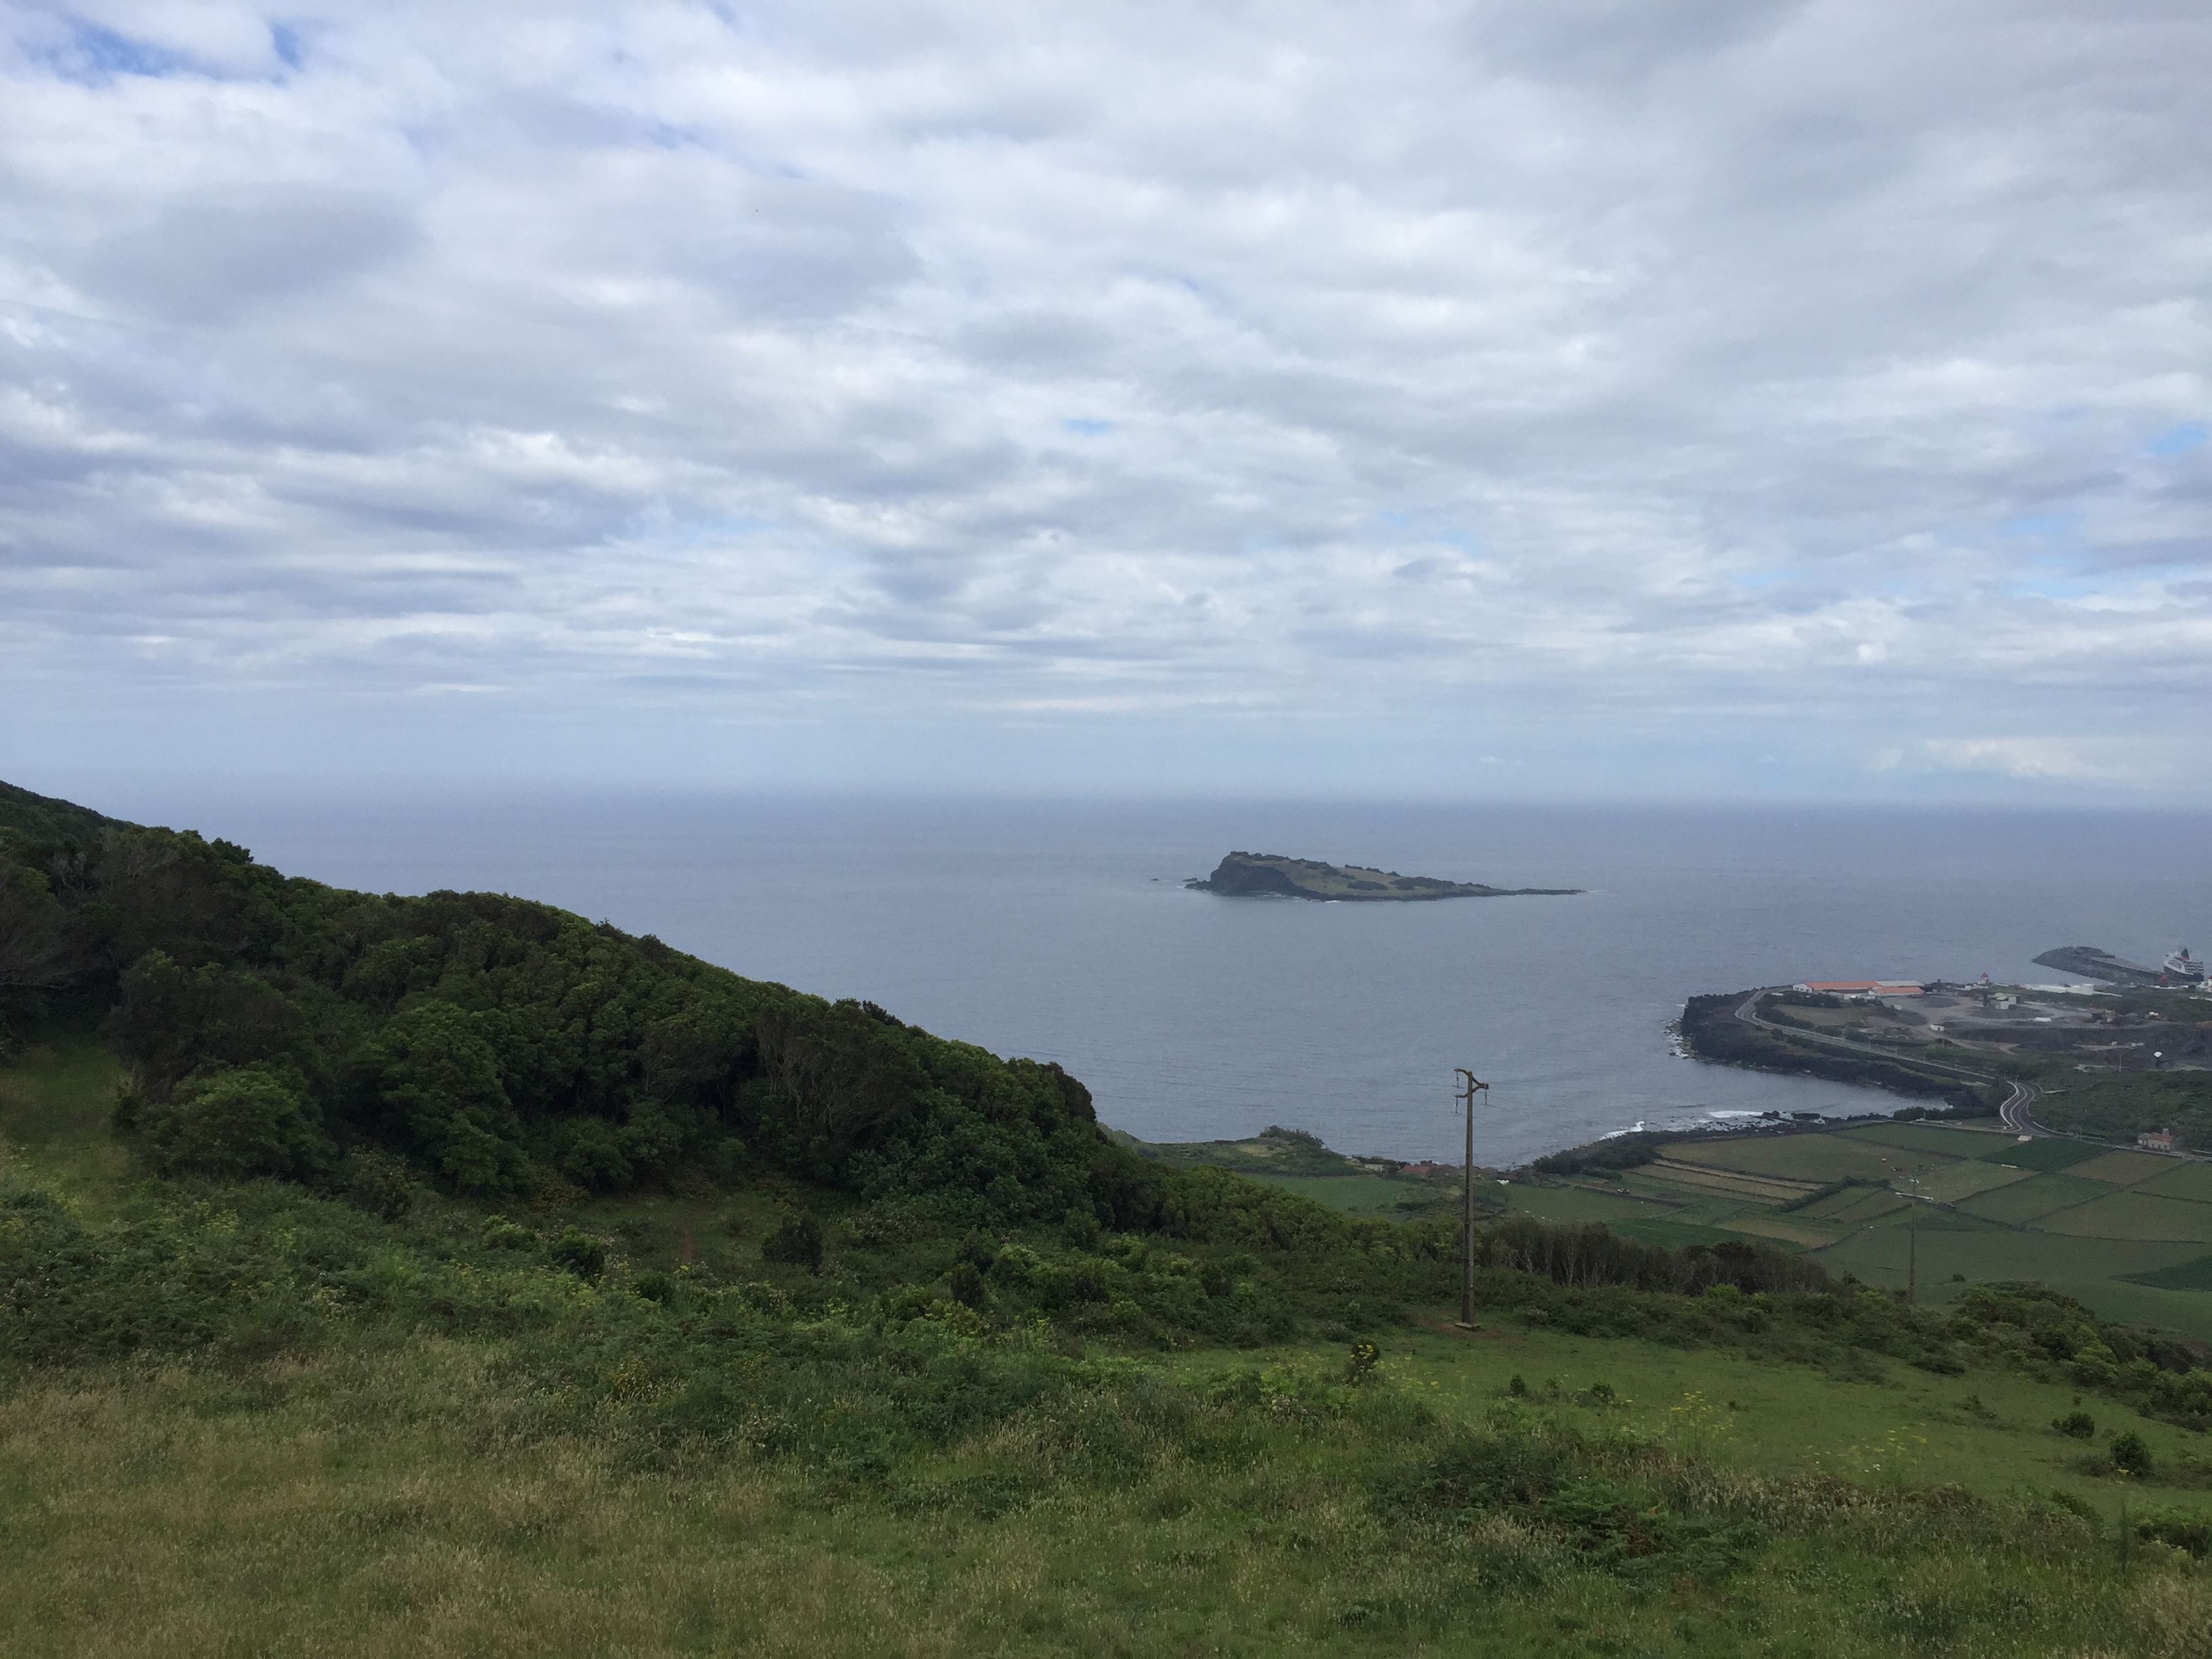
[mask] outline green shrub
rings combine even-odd
[[[538,1233],[528,1227],[508,1220],[503,1216],[495,1214],[488,1218],[482,1230],[481,1239],[486,1246],[495,1249],[534,1250],[539,1243]]]
[[[963,1260],[955,1263],[950,1276],[950,1289],[952,1300],[969,1309],[980,1310],[985,1306],[986,1292],[983,1275],[971,1261]]]
[[[2186,1511],[2166,1508],[2153,1508],[2138,1511],[2132,1518],[2137,1537],[2152,1540],[2186,1551],[2200,1559],[2212,1554],[2212,1516],[2202,1511]]]
[[[1344,1376],[1345,1383],[1355,1387],[1364,1386],[1376,1380],[1381,1355],[1379,1346],[1372,1341],[1361,1341],[1352,1346]]]
[[[387,1152],[368,1149],[349,1156],[343,1169],[343,1196],[355,1206],[388,1222],[404,1218],[414,1202],[415,1188],[404,1161]]]
[[[2093,1437],[2095,1432],[2095,1424],[2091,1415],[2084,1411],[2076,1410],[2051,1420],[2051,1427],[2059,1433],[2071,1437],[2086,1440]]]
[[[180,1083],[169,1103],[145,1109],[141,1116],[147,1144],[161,1170],[235,1181],[265,1176],[295,1179],[307,1177],[321,1162],[324,1136],[311,1116],[294,1079],[270,1066],[257,1065],[228,1069]]]
[[[2140,1476],[2151,1473],[2154,1461],[2149,1448],[2139,1433],[2130,1430],[2117,1434],[2111,1443],[2109,1455],[2115,1469],[2130,1474]]]
[[[586,1279],[597,1279],[604,1273],[607,1252],[605,1242],[571,1225],[567,1228],[550,1247],[549,1254],[552,1261]]]
[[[823,1236],[819,1222],[810,1213],[787,1205],[781,1210],[779,1224],[763,1240],[760,1252],[764,1261],[803,1267],[818,1273],[823,1257]]]

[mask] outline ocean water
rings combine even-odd
[[[1904,1103],[1870,1091],[1710,1066],[1674,1056],[1666,1028],[1687,994],[1811,977],[2061,978],[2029,958],[2058,944],[2089,944],[2154,962],[2180,943],[2212,950],[2212,842],[2197,816],[1824,809],[854,800],[667,795],[312,799],[212,794],[101,804],[127,816],[227,836],[288,872],[381,892],[483,888],[542,899],[665,941],[738,971],[833,997],[865,997],[937,1033],[1062,1064],[1091,1087],[1103,1120],[1153,1141],[1231,1138],[1275,1123],[1310,1130],[1342,1152],[1458,1159],[1453,1068],[1464,1065],[1492,1085],[1478,1111],[1477,1159],[1501,1165],[1638,1124],[1679,1125],[1765,1109],[1846,1114]],[[1182,887],[1236,848],[1508,885],[1583,887],[1583,895],[1373,905],[1220,898]]]

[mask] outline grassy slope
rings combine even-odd
[[[514,1344],[377,1333],[265,1360],[150,1363],[0,1376],[0,1556],[10,1564],[0,1654],[901,1654],[1035,1653],[1870,1655],[1904,1652],[2200,1654],[2212,1624],[2212,1571],[2153,1546],[2118,1565],[2110,1540],[2043,1505],[1972,1511],[1923,1491],[1950,1480],[1984,1494],[2062,1489],[2109,1517],[2125,1495],[2045,1425],[2074,1402],[2066,1389],[1995,1370],[1940,1379],[1875,1360],[1853,1378],[1725,1354],[1536,1332],[1385,1334],[1387,1385],[1332,1409],[1325,1390],[1264,1393],[1255,1412],[1205,1407],[1211,1383],[1261,1367],[1319,1378],[1342,1349],[1192,1353],[1100,1374],[1115,1385],[1012,1416],[885,1475],[645,1436],[611,1403],[596,1420],[547,1395]],[[1490,1420],[1602,1447],[1622,1430],[1692,1459],[1670,1464],[1717,1511],[1772,1530],[1755,1575],[1604,1572],[1504,1515],[1453,1528],[1399,1522],[1374,1501],[1379,1474],[1436,1449],[1455,1425]],[[85,1212],[125,1199],[129,1170],[103,1128],[112,1061],[80,1044],[0,1073],[1,1172],[60,1190]],[[597,1218],[656,1255],[696,1246],[742,1256],[758,1202],[607,1201]],[[2135,1426],[2171,1468],[2197,1437],[2093,1401],[2106,1427]],[[1600,1380],[1618,1393],[1610,1407],[1575,1402]],[[1527,1405],[1500,1398],[1516,1374],[1532,1388]],[[2136,1493],[2199,1506],[2200,1492]],[[1791,1482],[1825,1472],[1856,1485]]]

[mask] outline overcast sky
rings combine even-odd
[[[0,3],[0,776],[51,789],[131,772],[572,777],[752,785],[2189,800],[2212,799],[2212,11],[2200,0],[1524,1],[1417,4],[498,4]]]

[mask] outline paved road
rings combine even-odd
[[[1753,992],[1735,1011],[1737,1019],[1789,1039],[1813,1042],[1937,1072],[1985,1085],[2000,1080],[1995,1074],[1905,1055],[1879,1046],[1778,1024],[1759,1017],[1755,1009],[1759,998],[1788,987],[1767,987]],[[2028,1109],[2038,1091],[2033,1084],[2014,1080],[2010,1097],[1999,1108],[2001,1118],[2014,1133],[2041,1136],[2051,1133],[2033,1120]]]
[[[2015,1080],[2013,1085],[2013,1094],[2000,1108],[2001,1118],[2007,1127],[2018,1133],[2041,1136],[2050,1135],[2053,1133],[2037,1123],[2030,1115],[2029,1109],[2037,1093],[2036,1086],[2025,1081]]]

